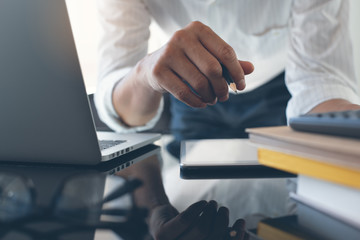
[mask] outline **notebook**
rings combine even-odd
[[[64,0],[51,1],[47,0],[2,0],[0,4],[0,112],[0,161],[13,162],[31,162],[93,165],[122,155],[152,143],[160,138],[160,134],[118,134],[111,132],[96,132],[88,99],[78,59],[66,6]],[[99,140],[106,141],[105,146],[100,148]]]

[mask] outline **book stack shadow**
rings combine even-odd
[[[297,191],[290,194],[291,199],[297,203],[297,215],[261,220],[255,233],[259,239],[275,239],[279,240],[284,239],[360,239],[360,139],[301,132],[295,131],[289,127],[284,126],[280,127],[271,127],[248,129],[250,141],[258,147],[258,159],[261,164],[297,175]]]

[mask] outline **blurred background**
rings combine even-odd
[[[96,89],[97,73],[97,50],[98,28],[96,4],[96,0],[66,0],[72,25],[78,52],[88,94],[94,93]],[[351,36],[353,41],[355,65],[359,84],[359,92],[360,90],[360,83],[359,79],[360,75],[360,28],[356,23],[360,22],[360,0],[350,0],[350,26]],[[151,36],[149,48],[149,53],[155,50],[164,43],[164,35],[160,29],[153,23],[151,26]]]

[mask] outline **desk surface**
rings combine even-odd
[[[247,210],[238,212],[230,207],[231,214],[238,218],[252,219],[248,215],[256,216],[252,220],[257,218],[257,222],[249,222],[249,227],[257,226],[258,221],[265,217],[270,213],[265,209],[277,208],[276,204],[284,205],[290,202],[286,199],[280,203],[270,202],[271,194],[277,194],[276,190],[270,179],[239,179],[227,180],[223,179],[213,180],[181,180],[179,174],[179,168],[177,163],[172,162],[165,170],[163,174],[166,190],[170,189],[169,184],[177,184],[177,196],[169,192],[170,201],[174,201],[174,204],[181,212],[185,206],[181,206],[180,202],[187,204],[201,199],[191,198],[191,192],[180,195],[180,191],[191,185],[193,191],[197,191],[200,198],[207,200],[213,199],[218,201],[220,205],[226,205],[226,203],[221,202],[217,199],[217,194],[223,195],[228,193],[229,197],[234,196],[238,196],[229,200],[242,208]],[[99,169],[93,169],[74,167],[70,168],[62,167],[38,166],[0,165],[0,186],[7,183],[3,176],[4,173],[20,176],[26,179],[30,179],[36,192],[36,200],[34,209],[45,209],[51,205],[59,194],[59,189],[70,179],[75,176],[80,176],[88,174],[92,174],[104,176]],[[80,228],[70,234],[63,234],[60,239],[121,239],[118,234],[110,230],[97,230]],[[105,194],[105,180],[103,185],[91,185],[91,190],[85,191],[86,187],[79,185],[72,185],[79,198],[90,199],[83,194],[93,194],[92,197],[101,199]],[[28,219],[32,223],[30,228],[43,234],[52,233],[54,229],[63,228],[64,225],[47,221],[40,221],[39,224],[34,224],[34,219]],[[0,235],[0,239],[29,239],[29,233],[18,233],[9,231],[8,235]],[[173,159],[169,159],[163,155],[164,161],[174,161]],[[255,234],[251,233],[250,239],[257,239]],[[140,155],[145,156],[144,162],[149,155],[145,152]],[[264,203],[256,207],[254,207],[254,202]],[[271,217],[280,217],[275,211]],[[296,214],[295,211],[289,211],[288,214]],[[168,175],[172,176],[173,180],[169,179]],[[232,186],[239,186],[234,190]],[[252,192],[251,196],[244,196]],[[224,186],[229,186],[232,188],[225,188]],[[134,159],[139,156],[133,155]],[[5,204],[1,200],[0,204]],[[121,202],[117,204],[126,204]],[[293,207],[295,206],[295,202],[293,202]],[[262,210],[267,213],[261,213]]]
[[[7,228],[4,232],[0,231],[0,239],[15,239],[19,240],[36,239],[98,239],[122,239],[110,228],[105,226],[104,229],[95,229],[91,226],[102,224],[98,223],[73,222],[63,215],[70,211],[86,206],[90,206],[86,217],[73,212],[76,219],[87,219],[94,214],[94,208],[103,201],[102,199],[124,182],[123,178],[113,173],[119,171],[124,162],[129,162],[129,166],[145,160],[150,157],[158,155],[161,147],[154,145],[149,145],[145,147],[110,161],[102,163],[96,166],[80,166],[37,164],[0,164],[0,206],[0,221],[6,218],[11,220],[11,216],[7,216],[7,212],[11,212],[11,205],[17,208],[12,216],[21,213],[21,209],[26,210],[30,207],[30,211],[24,216],[19,215],[15,222],[8,221],[2,225],[2,229]],[[136,240],[141,231],[146,234],[145,216],[139,214],[138,221],[132,220],[136,226],[136,230],[126,226],[127,233],[133,231]],[[130,193],[126,193],[125,195],[115,199],[121,207],[130,208],[131,203],[129,199]],[[103,207],[111,209],[113,202],[109,201]],[[4,211],[6,205],[9,211]],[[14,205],[8,204],[12,201]],[[104,219],[103,214],[100,219]]]

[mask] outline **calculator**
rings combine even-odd
[[[317,113],[302,115],[298,117],[290,118],[289,123],[291,128],[298,131],[301,131],[317,133],[334,135],[347,137],[360,138],[360,110],[354,110],[350,111],[331,112],[321,113]]]

